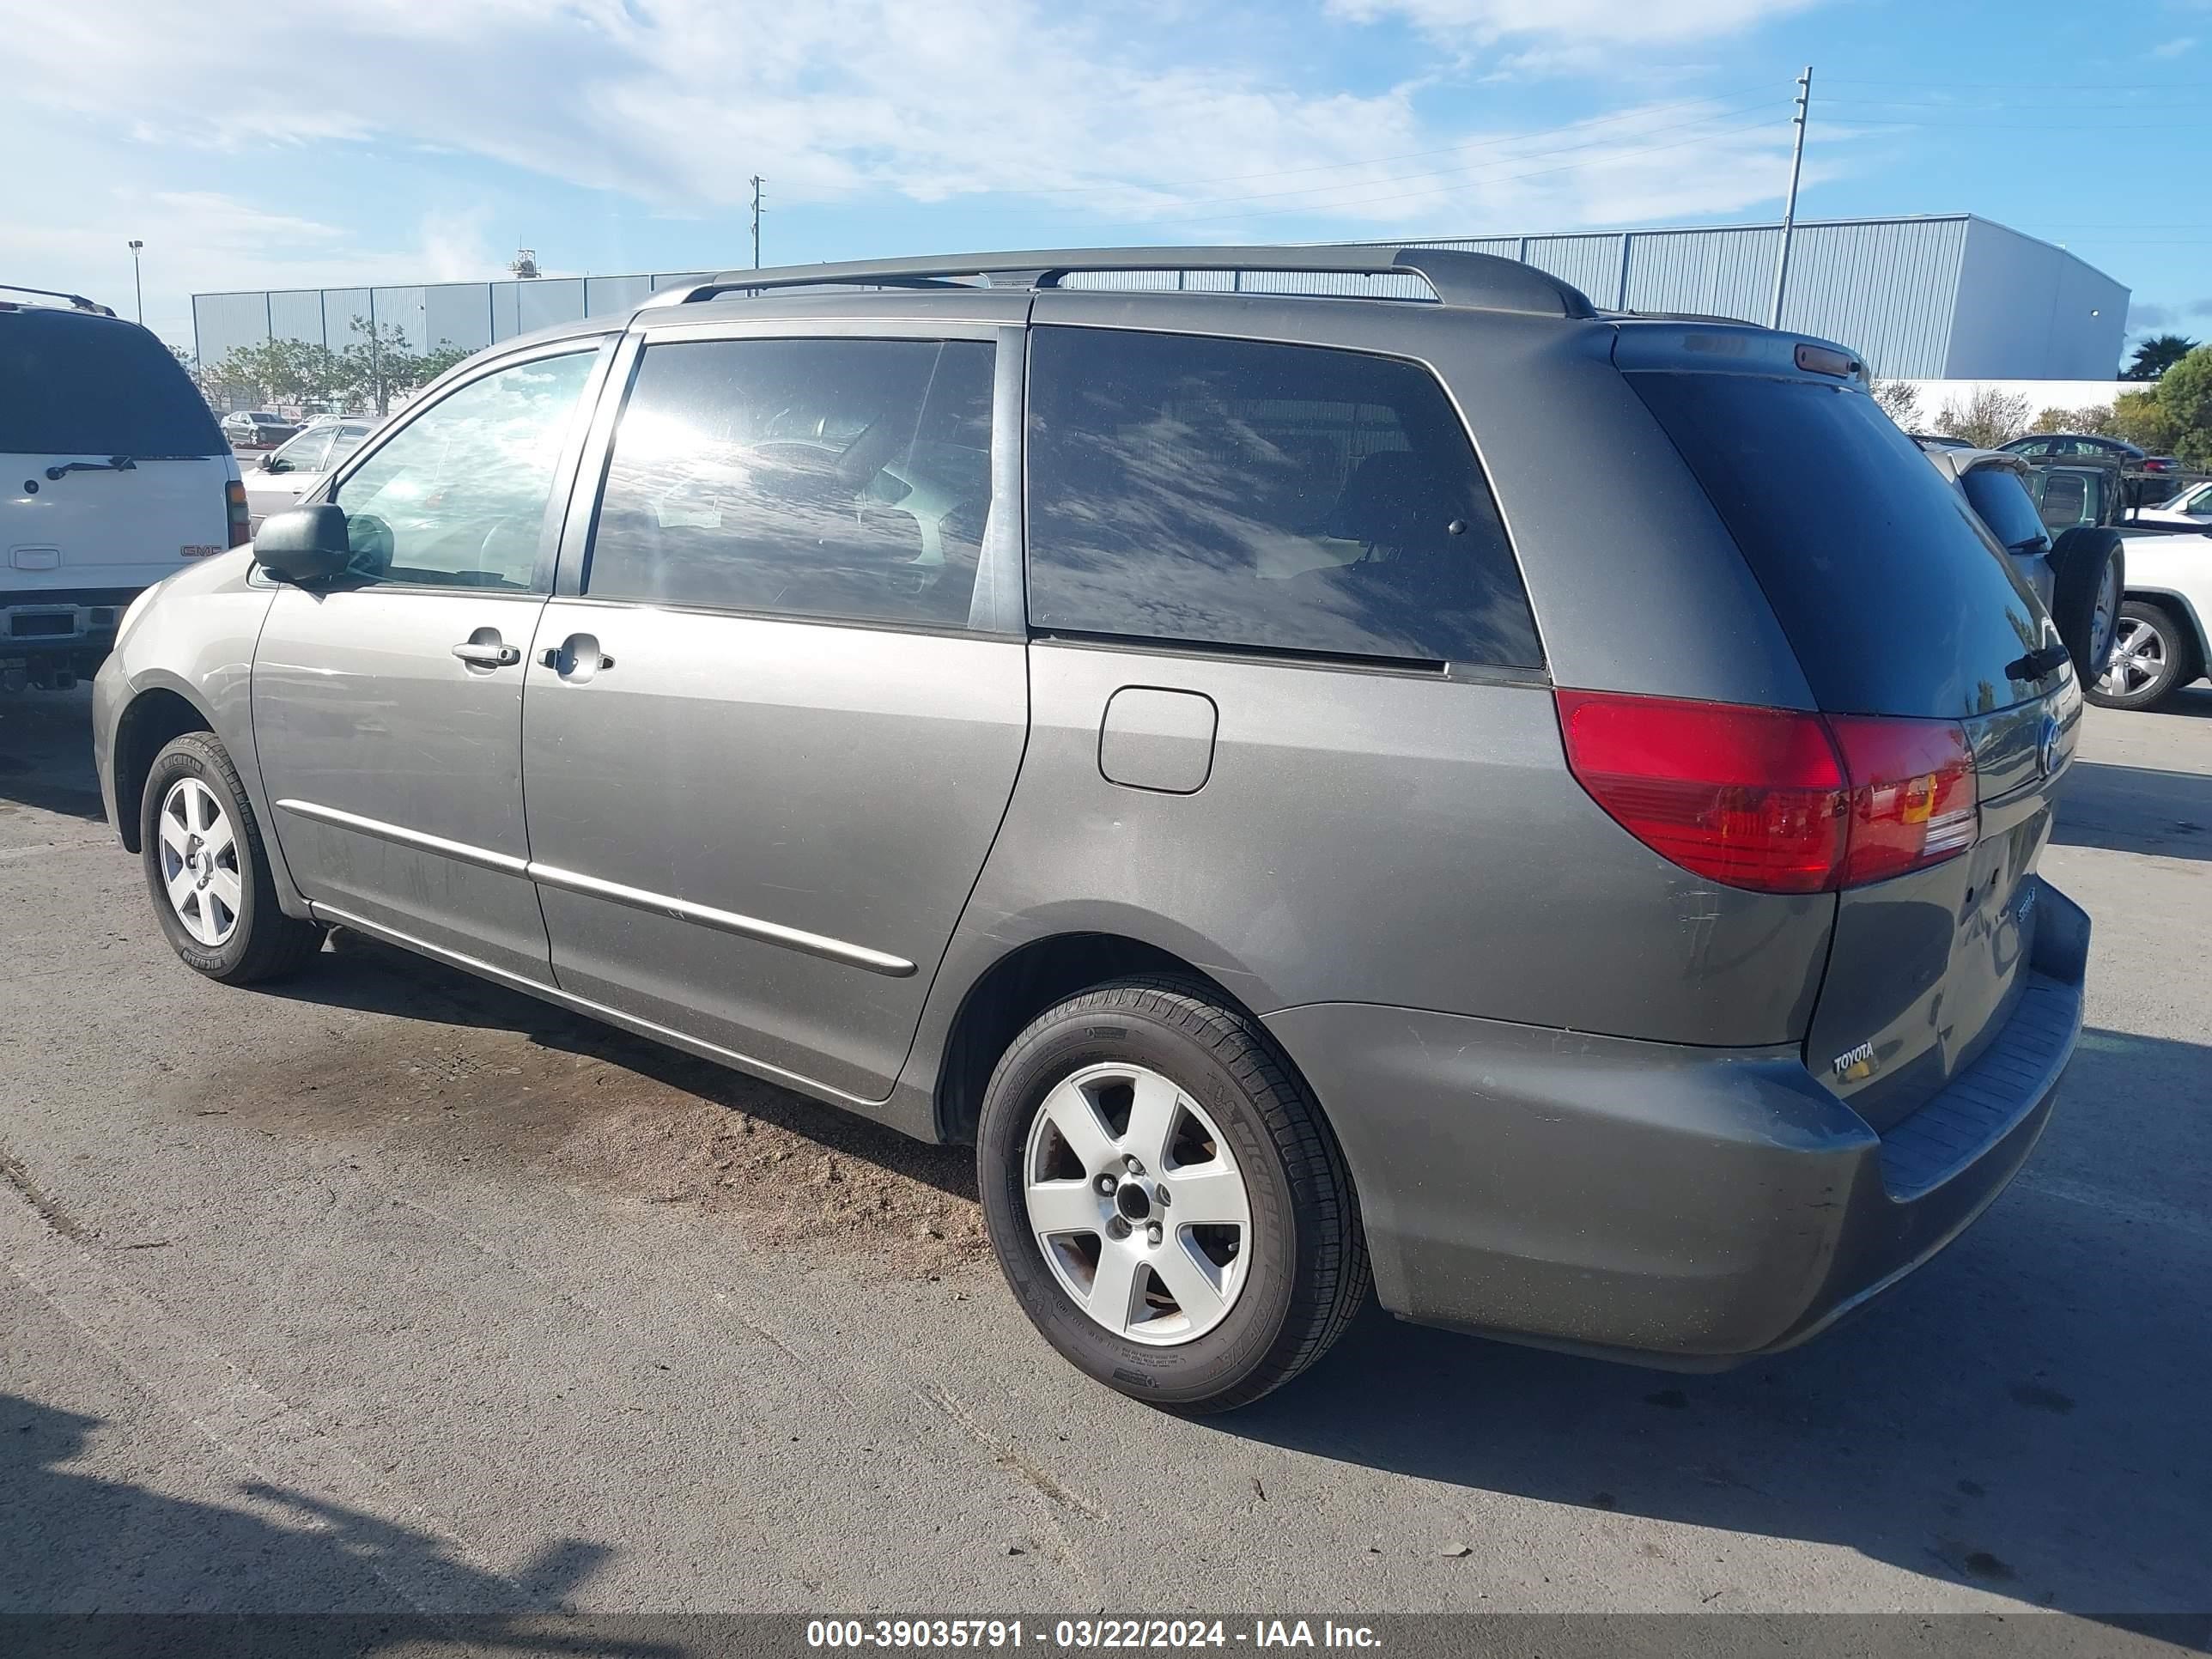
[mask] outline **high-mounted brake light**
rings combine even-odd
[[[228,520],[228,545],[234,548],[246,544],[251,539],[250,511],[244,485],[238,479],[227,482],[226,493]]]
[[[1668,860],[1724,884],[1777,894],[1838,890],[1940,862],[1969,848],[1979,836],[1973,760],[1963,728],[1954,721],[1850,716],[1561,689],[1556,695],[1569,766],[1584,788],[1621,826]]]
[[[1794,360],[1797,368],[1802,370],[1844,378],[1853,378],[1860,373],[1860,362],[1847,354],[1831,348],[1800,343],[1795,349]]]

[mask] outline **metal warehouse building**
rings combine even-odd
[[[1917,380],[2110,380],[2118,373],[2130,290],[2064,250],[1970,214],[1796,223],[1781,316],[1785,327],[1834,339],[1862,353],[1879,376]],[[211,367],[234,348],[281,337],[345,347],[355,318],[402,330],[417,350],[447,343],[474,349],[544,325],[627,309],[663,289],[700,280],[707,273],[692,272],[387,287],[205,294],[193,296],[196,353]],[[1782,228],[1772,224],[1419,240],[1419,245],[1468,249],[1523,260],[1575,283],[1602,308],[1698,313],[1764,322],[1770,314]],[[1166,272],[1137,277],[1087,277],[1085,285],[1137,283],[1297,290],[1425,293],[1411,277],[1371,279]]]

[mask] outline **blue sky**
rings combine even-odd
[[[1810,217],[1971,210],[2065,246],[2133,289],[2130,334],[2170,327],[2212,338],[2212,240],[2196,182],[2212,175],[2212,0],[1943,4],[1942,0],[1153,0],[1078,7],[1036,0],[324,0],[312,7],[146,0],[21,10],[9,0],[0,137],[16,186],[0,207],[0,277],[131,303],[130,238],[145,240],[146,320],[186,344],[192,290],[488,277],[526,244],[550,273],[711,268],[747,260],[749,175],[767,177],[769,262],[1106,241],[1304,240],[1772,219],[1785,185],[1792,78],[1808,62],[1816,73],[1801,215]]]

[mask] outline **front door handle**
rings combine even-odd
[[[520,662],[521,655],[520,648],[501,642],[497,635],[494,633],[489,640],[474,639],[452,646],[452,655],[471,665],[488,668],[512,665]]]

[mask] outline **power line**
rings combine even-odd
[[[1364,191],[1378,186],[1432,179],[1455,178],[1484,172],[1486,168],[1604,147],[1621,141],[1610,137],[1506,155],[1467,167],[1440,169],[1235,196],[1179,199],[1175,204],[1180,208],[1208,207],[1356,189]],[[1771,110],[1774,102],[1771,98],[1755,105],[1712,112],[1690,120],[1668,124],[1626,137],[1636,137],[1706,125],[1757,111]],[[1065,206],[1012,210],[1017,215],[1066,217],[1070,210]],[[1122,187],[1127,193],[1139,193],[1149,189],[1157,193],[1168,193],[1158,187],[1132,185]]]
[[[1617,155],[1477,180],[1482,185],[1500,185],[1643,158],[1765,125],[1768,118],[1763,111],[1754,120],[1739,122],[1668,143],[1625,151]],[[1288,209],[1260,210],[1237,214],[1201,214],[1170,218],[1092,219],[1085,222],[1115,224],[1161,224],[1205,223],[1307,216],[1353,205],[1352,202],[1311,203]],[[1358,205],[1376,205],[1426,198],[1448,193],[1448,185],[1386,196],[1364,196],[1356,198]]]
[[[1642,118],[1678,108],[1728,102],[1762,89],[1756,87],[1745,87],[1699,98],[1674,100],[1609,116],[1590,118],[1547,128],[1424,150],[1336,162],[1185,181],[1183,188],[1246,182],[1320,172],[1343,170],[1498,147]],[[1140,186],[1121,184],[1036,187],[1009,192],[1036,196],[1125,192]]]

